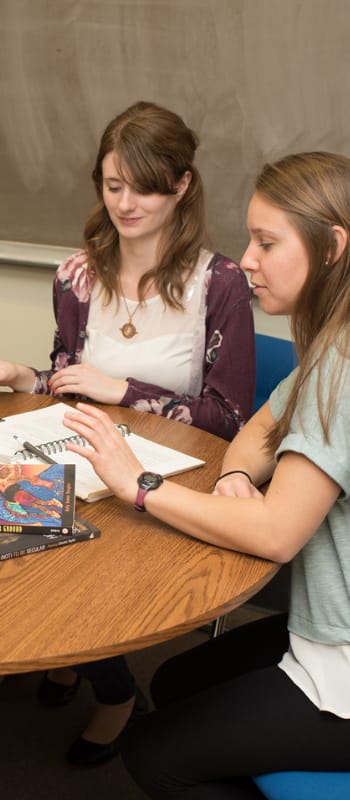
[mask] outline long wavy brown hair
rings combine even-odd
[[[98,198],[98,204],[88,219],[84,230],[84,245],[88,255],[88,269],[91,277],[97,276],[101,282],[109,302],[114,293],[118,296],[118,279],[120,264],[119,234],[110,219],[103,201],[103,186],[102,163],[106,155],[112,152],[117,156],[121,172],[126,174],[136,190],[143,194],[158,193],[164,195],[175,195],[177,185],[187,171],[191,173],[191,181],[162,234],[156,265],[142,276],[138,286],[139,300],[144,300],[145,289],[150,280],[154,281],[164,302],[171,306],[181,308],[185,283],[196,265],[201,247],[207,244],[203,187],[201,177],[193,161],[199,141],[197,136],[176,113],[153,103],[141,101],[132,105],[110,122],[103,133],[94,169],[92,175]]]
[[[266,443],[269,453],[273,454],[289,429],[291,420],[297,401],[302,410],[303,392],[310,372],[317,362],[318,375],[317,386],[317,401],[325,442],[329,441],[330,423],[334,412],[345,362],[350,356],[350,159],[341,155],[321,151],[303,153],[287,156],[273,164],[265,164],[256,181],[256,191],[268,201],[286,213],[290,222],[298,232],[306,248],[309,259],[308,275],[296,301],[291,318],[291,329],[300,365],[284,414],[267,437]],[[331,377],[330,390],[326,398],[322,398],[322,381],[325,359],[330,346],[335,346],[339,356],[334,361]],[[347,243],[340,257],[336,258],[337,244],[333,229],[334,225],[343,227],[347,235]]]

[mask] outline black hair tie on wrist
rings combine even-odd
[[[235,474],[241,474],[247,477],[251,484],[254,485],[251,477],[246,471],[242,470],[231,470],[219,476],[216,480],[214,486],[215,487],[220,480],[230,475]]]

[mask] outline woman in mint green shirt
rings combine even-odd
[[[206,542],[281,562],[293,561],[289,617],[275,616],[231,632],[162,665],[152,682],[152,695],[158,710],[129,732],[124,744],[124,762],[147,795],[158,800],[250,800],[262,796],[250,777],[261,773],[294,770],[349,771],[350,708],[350,158],[321,151],[288,156],[263,168],[247,211],[250,242],[241,261],[262,309],[271,315],[288,314],[300,365],[275,391],[229,446],[213,494],[207,496],[155,477],[141,498],[148,513]],[[66,415],[67,426],[87,437],[95,451],[87,456],[113,492],[125,502],[140,504],[141,467],[106,415],[90,407],[77,405],[83,416],[78,419],[74,411]],[[269,479],[270,483],[265,497],[257,488]]]

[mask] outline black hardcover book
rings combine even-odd
[[[35,534],[17,533],[0,533],[0,561],[3,561],[31,554],[38,553],[60,547],[98,538],[100,535],[100,530],[91,523],[76,515],[72,533],[64,535],[60,534],[42,533]]]
[[[12,463],[8,464],[0,464],[0,534],[28,534],[33,535],[41,533],[67,535],[72,534],[74,529],[75,503],[75,465],[67,464]]]

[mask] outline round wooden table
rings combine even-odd
[[[0,674],[25,672],[89,661],[146,647],[185,633],[228,612],[246,601],[266,584],[278,570],[278,564],[202,543],[126,505],[114,496],[91,504],[77,501],[77,512],[100,528],[101,538],[0,563]],[[116,422],[127,423],[135,433],[206,460],[205,466],[169,479],[202,491],[211,491],[227,446],[225,441],[199,429],[154,415],[109,406],[105,408]],[[55,401],[48,397],[6,392],[0,392],[0,417],[44,407]]]

